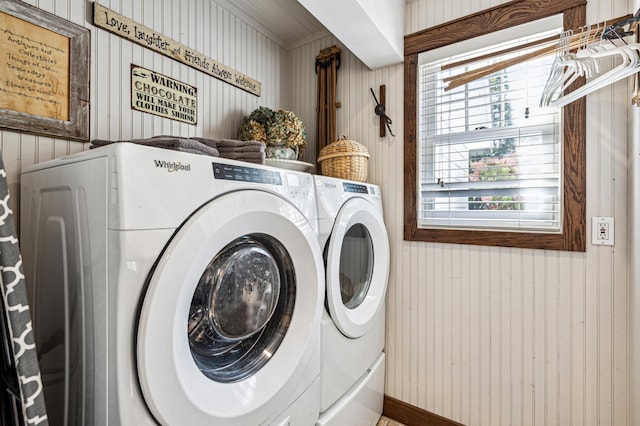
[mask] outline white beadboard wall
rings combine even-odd
[[[614,216],[616,221],[616,247],[587,247],[587,253],[576,253],[403,242],[403,65],[371,71],[344,48],[338,77],[338,132],[367,145],[371,154],[369,181],[381,185],[392,252],[392,260],[387,307],[387,394],[417,406],[468,425],[640,425],[640,413],[632,407],[640,405],[640,293],[638,271],[640,160],[637,147],[639,111],[632,112],[637,124],[628,127],[630,85],[620,83],[588,96],[587,170],[588,174],[587,216]],[[233,137],[242,117],[260,105],[292,109],[304,120],[311,140],[305,161],[313,161],[315,125],[315,55],[323,48],[340,43],[330,35],[286,51],[267,36],[209,0],[178,0],[104,1],[100,3],[162,33],[262,82],[263,97],[258,98],[92,26],[90,3],[84,0],[31,0],[26,2],[91,29],[91,138],[123,139],[166,134],[189,136]],[[198,87],[198,126],[182,124],[129,109],[129,67],[132,62]],[[16,213],[20,170],[27,165],[87,149],[87,144],[0,130],[0,142]],[[446,1],[440,0],[417,0],[406,4],[406,34],[505,2],[497,0]],[[587,20],[593,22],[635,11],[639,2],[589,0]],[[378,122],[369,88],[377,92],[380,84],[387,85],[387,107],[395,137],[378,138]],[[628,144],[628,129],[633,132],[636,145]]]
[[[281,78],[287,52],[273,40],[210,0],[177,1],[173,0],[100,0],[101,4],[194,49],[199,52],[262,83],[262,97],[257,97],[189,67],[97,28],[92,25],[92,2],[81,0],[32,0],[27,3],[85,27],[91,30],[91,88],[90,138],[115,140],[148,137],[164,134],[185,136],[234,137],[243,117],[261,105],[277,108],[281,106],[283,90]],[[198,93],[198,120],[195,126],[132,110],[130,106],[130,64],[139,65],[197,87]],[[15,212],[18,212],[19,177],[22,167],[87,149],[90,144],[0,130],[0,147],[6,167]]]
[[[588,96],[587,163],[587,233],[592,215],[615,217],[616,239],[615,247],[595,247],[588,244],[586,253],[578,253],[409,242],[403,240],[403,65],[370,71],[343,47],[342,64],[338,74],[337,99],[340,103],[337,131],[365,144],[371,152],[369,181],[381,185],[392,253],[392,259],[387,306],[387,359],[386,394],[467,425],[640,425],[630,415],[631,384],[628,378],[633,369],[638,370],[638,351],[631,360],[630,332],[633,314],[627,299],[631,292],[627,235],[629,231],[628,154],[628,120],[631,85],[624,81]],[[315,79],[312,69],[315,56],[324,47],[341,43],[329,36],[291,51],[292,77],[295,88],[291,108],[303,115],[309,129],[315,129]],[[406,34],[503,3],[495,0],[450,1],[418,0],[406,4]],[[589,0],[587,14],[588,22],[596,22],[635,11],[626,0]],[[396,137],[380,138],[370,88],[377,92],[379,84],[387,84],[387,109]]]
[[[640,424],[640,108],[633,108],[629,127],[630,135],[629,141],[630,145],[629,161],[631,168],[629,175],[629,191],[630,213],[629,240],[631,249],[629,258],[630,284],[629,292],[630,312],[630,344],[629,357],[630,361],[629,390],[629,424],[636,425]],[[640,0],[634,0],[632,9],[637,11],[640,7]]]
[[[630,387],[630,396],[629,400],[630,416],[629,424],[635,425],[640,424],[640,109],[636,109],[633,113],[633,118],[630,128],[631,135],[630,140],[631,146],[629,159],[632,169],[629,177],[630,185],[629,189],[630,197],[630,228],[629,237],[631,245],[630,262],[630,287],[629,291],[630,313],[630,346],[629,355],[631,362],[630,366],[631,370],[629,379]]]

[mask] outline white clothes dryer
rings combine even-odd
[[[375,425],[382,413],[385,369],[384,357],[385,333],[385,306],[390,260],[388,235],[384,224],[380,188],[374,185],[321,176],[314,176],[318,205],[319,244],[324,250],[326,293],[325,307],[322,320],[321,392],[319,425]]]
[[[319,410],[319,354],[323,272],[322,255],[317,240],[316,203],[313,179],[309,174],[126,143],[118,143],[26,168],[21,177],[21,238],[26,277],[30,285],[36,342],[40,356],[45,396],[52,424],[123,425],[309,425],[317,421]]]

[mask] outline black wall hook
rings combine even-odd
[[[386,129],[388,129],[390,134],[395,137],[395,135],[390,128],[390,124],[392,124],[392,120],[387,116],[385,111],[386,93],[386,85],[380,85],[380,103],[371,87],[370,90],[374,98],[376,105],[374,110],[375,114],[380,117],[380,137],[386,137]]]
[[[609,26],[604,29],[602,33],[602,38],[605,39],[611,40],[616,38],[622,40],[626,44],[628,43],[622,38],[634,34],[633,29],[640,20],[640,8],[634,15],[628,18],[624,19]]]

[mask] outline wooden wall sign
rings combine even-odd
[[[218,62],[197,52],[192,49],[150,29],[99,4],[94,1],[94,12],[93,17],[94,25],[142,46],[180,62],[257,96],[261,96],[261,83]]]
[[[150,70],[131,64],[131,108],[136,110],[195,125],[197,121],[197,88]]]
[[[89,30],[17,0],[0,0],[0,127],[25,132],[81,140],[89,140]]]
[[[0,108],[61,120],[68,120],[69,58],[69,38],[2,12],[0,12],[0,28],[3,32],[2,42],[0,51],[0,74],[6,79],[2,91],[5,95],[0,98]]]

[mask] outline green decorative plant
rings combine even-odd
[[[515,154],[510,154],[505,156],[491,157],[484,157],[470,163],[470,171],[469,180],[473,182],[476,181],[498,181],[513,180],[517,179],[518,169],[518,160]],[[469,201],[473,202],[469,208],[473,210],[522,210],[521,196],[513,195],[515,196],[492,196],[470,197]]]

